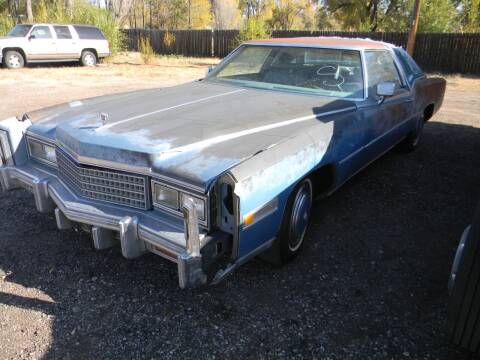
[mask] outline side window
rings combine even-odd
[[[367,70],[367,74],[368,84],[369,89],[375,88],[379,83],[384,82],[393,82],[396,84],[396,88],[401,88],[402,84],[400,76],[396,67],[392,56],[390,52],[386,51],[365,51],[365,58]]]
[[[105,40],[105,36],[103,34],[98,28],[87,26],[74,26],[74,28],[77,33],[79,37],[79,39],[96,40]]]
[[[50,39],[52,38],[52,34],[49,27],[47,26],[37,26],[32,30],[31,35],[32,35],[36,38],[34,39]]]
[[[54,26],[54,29],[58,39],[72,39],[72,36],[70,31],[68,27],[66,26]]]

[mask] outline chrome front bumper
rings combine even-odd
[[[83,224],[91,231],[94,245],[96,249],[104,249],[115,245],[119,238],[123,256],[128,259],[136,258],[146,252],[150,251],[178,264],[179,283],[182,288],[190,288],[205,284],[208,280],[203,267],[202,255],[200,251],[213,238],[199,229],[194,206],[188,203],[184,206],[185,220],[157,211],[146,211],[109,204],[80,197],[69,189],[57,176],[55,171],[37,164],[27,163],[27,165],[0,167],[0,184],[5,191],[21,188],[25,188],[33,193],[37,210],[43,213],[55,213],[58,229],[68,229]]]

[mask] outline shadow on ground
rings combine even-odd
[[[448,348],[445,331],[448,274],[458,239],[470,220],[480,195],[480,128],[431,122],[427,125],[423,144],[415,153],[405,155],[392,151],[353,179],[331,197],[316,205],[306,247],[301,257],[285,267],[277,269],[257,260],[250,262],[219,286],[185,292],[178,288],[175,266],[150,254],[135,262],[124,260],[118,248],[96,253],[87,235],[71,232],[57,232],[53,218],[35,213],[29,193],[22,191],[1,195],[0,226],[0,269],[9,274],[4,281],[40,289],[53,299],[54,304],[0,292],[0,303],[40,311],[53,316],[52,342],[45,359],[92,358],[208,358],[212,357],[243,358],[287,357],[344,359],[349,358],[459,358],[459,354]]]

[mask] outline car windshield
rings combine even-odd
[[[235,84],[263,89],[280,90],[343,98],[364,98],[364,83],[360,52],[355,50],[350,50],[275,46],[243,45],[228,59],[207,76],[206,80],[210,81]]]
[[[17,25],[6,35],[13,37],[25,37],[28,33],[32,26],[30,25]]]

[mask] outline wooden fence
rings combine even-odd
[[[455,33],[419,33],[417,37],[414,58],[425,71],[430,72],[476,74],[480,74],[480,33],[459,34]],[[214,56],[223,58],[238,45],[239,30],[177,30],[168,32],[163,30],[144,30],[132,29],[125,31],[127,39],[127,46],[129,50],[138,50],[138,41],[142,36],[150,37],[153,49],[159,54],[173,54],[203,57]],[[384,41],[400,46],[405,47],[408,33],[341,32],[333,31],[274,31],[271,36],[275,38],[284,37],[315,36],[338,36],[356,38],[367,38]]]

